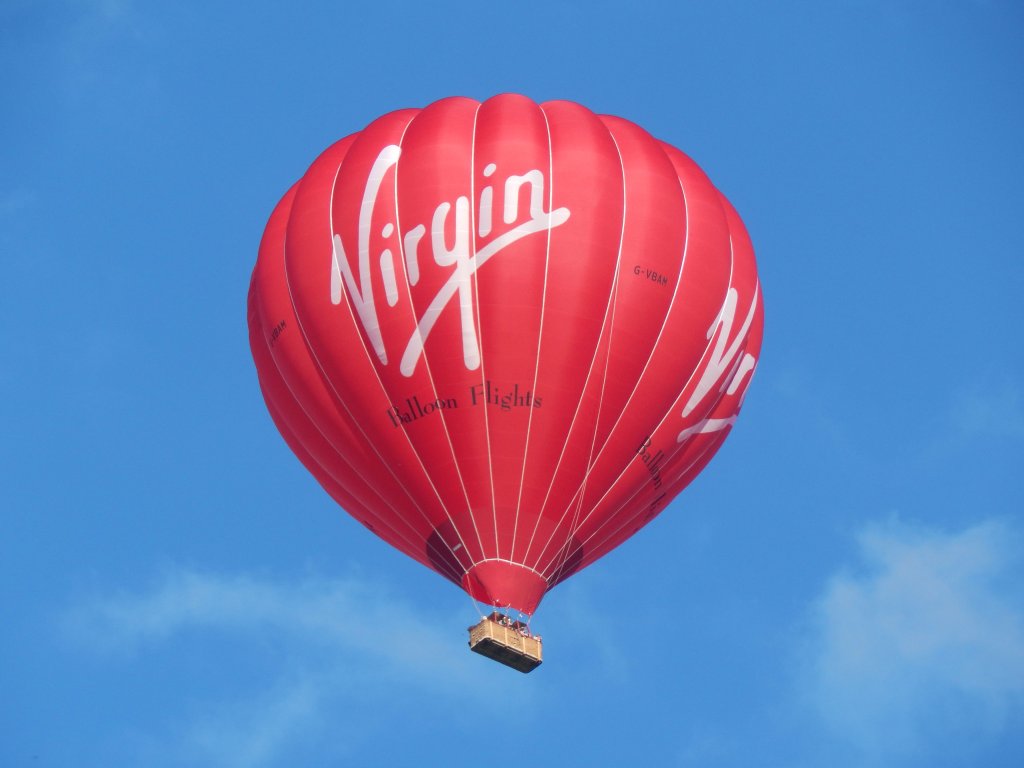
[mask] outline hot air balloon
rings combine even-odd
[[[738,214],[690,158],[625,119],[597,114],[571,101],[536,102],[509,93],[480,102],[460,96],[386,114],[325,150],[277,204],[265,229],[248,294],[250,344],[266,406],[290,449],[341,507],[387,543],[464,589],[474,600],[530,618],[547,591],[625,541],[657,516],[710,460],[734,425],[759,357],[763,323],[762,301],[752,246]],[[474,648],[523,669],[540,663],[540,642],[497,612],[480,623]]]

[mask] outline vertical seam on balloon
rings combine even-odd
[[[530,391],[536,394],[538,381],[545,319],[550,265],[552,229],[552,219],[550,214],[554,209],[554,186],[553,147],[551,139],[550,124],[543,108],[538,107],[545,124],[545,134],[547,139],[548,159],[548,202],[547,209],[549,213],[546,231],[545,264],[537,345],[535,357],[535,367],[532,385]],[[533,417],[535,408],[531,407],[528,414],[526,437],[524,446],[516,508],[511,541],[510,559],[514,559],[515,543],[517,538],[519,517],[521,512],[522,496],[529,453]]]
[[[645,490],[645,486],[641,486],[614,510],[608,514],[604,520],[599,523],[587,538],[583,539],[578,542],[574,552],[583,550],[589,542],[593,540],[603,528],[616,519],[617,513],[628,507],[633,500]],[[595,546],[591,548],[591,552],[597,551],[624,529],[629,527],[640,517],[647,512],[646,508],[637,511],[625,520],[616,528],[605,535]],[[674,478],[673,482],[677,481],[702,459],[708,449],[705,449]],[[581,568],[592,561],[589,556],[586,561],[581,561]],[[559,572],[556,568],[551,571],[553,577]],[[672,454],[674,458],[678,454]]]
[[[686,196],[681,179],[677,179],[682,193],[685,221],[685,236],[682,255],[677,278],[669,305],[666,309],[657,337],[649,352],[647,360],[644,365],[630,394],[626,399],[618,416],[608,431],[605,441],[597,452],[594,462],[598,461],[610,441],[635,395],[640,382],[643,378],[665,333],[669,317],[682,290],[682,279],[690,240],[689,207],[686,203]],[[590,467],[573,496],[574,500],[579,498],[581,504],[590,473]],[[574,527],[574,532],[584,525],[601,500],[597,500],[584,516]],[[614,482],[608,488],[614,487]]]
[[[543,511],[546,507],[552,490],[556,482],[558,472],[565,455],[569,440],[575,428],[583,402],[582,397],[578,403],[568,429],[562,451],[551,474],[551,479],[544,500],[541,505],[524,557],[524,562],[533,546]],[[582,390],[586,391],[594,371],[600,346],[600,339],[609,320],[608,306],[602,321],[602,327],[598,337],[598,342],[588,368],[587,376]],[[620,228],[620,238],[616,262],[616,276],[611,290],[617,290],[618,267],[621,259],[622,233]],[[541,554],[545,551],[558,526],[564,521],[565,512],[553,530]],[[620,155],[620,174],[623,171]],[[599,119],[595,115],[594,119]]]
[[[362,425],[353,415],[348,406],[336,391],[330,379],[326,374],[306,334],[300,317],[295,309],[295,304],[286,269],[285,276],[289,296],[300,332],[310,352],[311,359],[319,370],[325,382],[329,384],[336,400],[344,408],[352,423],[356,426],[383,466],[393,478],[398,486],[402,488],[429,525],[434,525],[430,518],[419,504],[413,495],[409,493],[405,486],[393,471],[367,434]],[[426,470],[414,446],[411,446],[427,481],[451,523],[451,516],[444,501]],[[329,206],[330,235],[333,235],[333,199],[338,179],[345,157],[339,161],[331,187]],[[382,391],[387,393],[373,363],[365,343],[360,334],[360,342],[373,373]],[[352,322],[355,323],[355,313],[347,291],[343,291]],[[448,543],[444,541],[454,561],[459,562],[456,553]],[[452,521],[453,528],[458,532]]]
[[[623,199],[622,223],[618,232],[618,243],[615,255],[615,274],[601,323],[601,329],[584,385],[584,392],[587,391],[596,366],[600,349],[600,341],[607,326],[609,336],[604,365],[604,372],[602,376],[606,377],[610,358],[612,307],[617,300],[618,288],[618,274],[622,263],[623,245],[625,241],[626,221],[626,170],[621,153],[618,149],[618,145],[606,124],[597,117],[615,148],[615,155],[618,160],[618,171],[622,180]],[[546,509],[551,496],[551,491],[555,484],[555,477],[565,455],[565,451],[571,436],[577,425],[583,403],[582,396],[566,433],[566,439],[547,490],[541,510]],[[576,498],[574,494],[564,511],[552,528],[548,538],[537,557],[537,563],[543,557],[569,512],[574,505],[573,516],[578,515],[580,506],[570,504]],[[591,453],[585,475],[589,474],[593,457],[593,441],[596,437],[598,422],[595,418]],[[540,522],[540,516],[534,530],[534,535],[530,539],[530,549],[534,543]],[[602,399],[605,379],[601,380]],[[563,551],[566,547],[562,547],[559,551]]]
[[[675,467],[671,480],[665,483],[666,487],[672,487],[677,483],[712,450],[717,450],[728,432],[722,429],[722,439],[707,446],[694,457],[681,470]],[[600,523],[586,540],[580,542],[581,546],[592,540],[607,523],[614,519],[619,511],[629,506],[630,502],[644,491],[647,485],[643,485],[638,488],[609,515],[606,520]],[[605,535],[594,549],[598,550],[625,528],[633,524],[637,519],[646,513],[647,509],[640,509],[615,529]],[[668,469],[671,463],[679,457],[682,446],[677,445],[677,449],[666,461],[665,468]],[[754,297],[749,312],[753,310],[759,300],[759,281],[755,281]],[[653,431],[657,431],[674,412],[671,409]],[[710,413],[720,400],[714,402],[708,410]],[[698,370],[703,370],[703,366],[698,366]],[[731,419],[735,421],[735,414]],[[746,345],[740,349],[746,349]]]
[[[311,356],[320,371],[324,381],[329,383],[336,401],[342,405],[352,422],[357,428],[365,441],[373,450],[375,454],[399,487],[403,489],[417,510],[429,526],[433,527],[434,523],[420,505],[416,499],[407,489],[391,468],[377,449],[374,443],[367,434],[361,423],[356,419],[347,405],[334,388],[333,384],[325,373],[309,342],[302,327],[301,320],[299,325],[307,346],[310,350]],[[410,445],[430,486],[434,491],[442,508],[449,520],[451,519],[444,501],[422,463],[422,458],[421,460],[410,440]],[[375,377],[382,391],[386,395],[387,393],[373,363],[370,353],[360,336],[360,342]],[[340,174],[341,164],[340,162],[331,188],[330,211],[331,230],[333,234],[333,198],[337,180],[337,175]],[[344,292],[351,319],[355,322],[355,315],[348,294]],[[458,558],[451,546],[441,538],[455,562],[458,562]],[[290,285],[288,294],[291,295]]]
[[[676,470],[672,479],[665,484],[668,488],[677,483],[713,449],[717,450],[728,433],[723,430],[723,436],[721,441],[710,444],[689,461],[681,471]],[[594,538],[605,525],[616,517],[617,513],[628,506],[631,501],[645,490],[645,485],[638,488],[630,497],[618,506],[606,519],[598,525],[587,539],[579,543],[581,547]],[[637,519],[648,511],[642,508],[631,516],[616,529],[604,536],[594,549],[599,549],[616,536],[620,531],[634,523]],[[666,461],[666,468],[680,456],[681,446],[677,445],[677,449]],[[759,296],[759,281],[756,281],[751,311],[756,304]],[[653,431],[657,431],[674,412],[671,409]],[[712,410],[719,401],[715,401],[708,410]],[[703,370],[703,366],[698,366],[698,370]]]
[[[469,519],[472,523],[482,554],[483,545],[473,514],[465,484],[447,425],[443,408],[439,413],[441,424],[452,455],[453,462],[466,505]],[[461,532],[450,512],[447,505],[434,485],[432,478],[408,433],[402,430],[425,475],[437,494],[450,524],[459,540],[460,546],[472,563],[472,559]],[[432,391],[437,399],[437,389],[431,369],[425,344],[421,338],[422,359]],[[398,177],[400,161],[395,165],[394,194],[396,231],[401,232],[398,199]],[[415,317],[415,308],[412,298],[412,290],[407,278],[405,282],[410,309],[413,313],[413,322],[417,334],[422,334]],[[400,264],[405,264],[404,239],[399,235]],[[415,116],[404,128],[398,144],[400,150],[406,133]],[[459,559],[454,550],[449,546],[452,556],[458,564]]]
[[[477,216],[475,182],[477,129],[480,106],[478,105],[474,118],[471,140],[470,207],[471,242],[474,265],[472,276],[473,287],[476,297],[474,308],[478,346],[480,350],[480,364],[481,392],[486,388],[486,356],[484,352],[483,329],[480,313],[478,271],[476,267],[477,239],[478,230],[476,220]],[[486,404],[481,410],[483,414],[485,443],[487,450],[488,477],[490,488],[495,557],[500,557],[496,496],[489,419],[489,408]],[[481,539],[481,553],[486,560],[487,553],[483,548]]]
[[[351,471],[355,471],[350,461],[342,454],[310,415],[282,372],[281,367],[273,354],[264,334],[260,333],[258,335],[264,347],[267,360],[276,372],[283,390],[282,397],[286,392],[291,401],[308,421],[314,430],[319,435],[335,457]],[[261,387],[272,414],[276,411],[282,424],[288,429],[296,443],[301,446],[312,461],[328,476],[342,488],[343,485],[326,466],[315,457],[285,418],[277,400],[269,390]],[[416,551],[415,543],[417,532],[410,522],[401,516],[395,515],[413,534],[413,538],[408,537],[374,512],[365,502],[353,497],[359,503],[364,507],[364,513],[375,520],[382,528],[390,529],[395,536],[406,544],[410,553]],[[253,303],[253,308],[256,314],[257,327],[262,327],[264,319],[260,301],[258,297],[262,292],[257,284],[251,289],[257,298]],[[368,491],[393,512],[398,512],[393,504],[367,483]],[[283,263],[285,256],[285,247],[282,242],[281,257]]]
[[[690,207],[687,203],[687,198],[686,191],[682,178],[679,178],[679,184],[683,195],[684,203],[684,210],[686,222],[686,232],[683,251],[683,257],[680,269],[681,276],[689,248],[691,228],[690,223]],[[616,479],[609,484],[607,489],[600,499],[597,500],[589,513],[580,523],[580,527],[585,525],[591,514],[599,507],[601,502],[610,493],[632,465],[641,456],[638,452],[622,469]],[[679,391],[679,393],[673,401],[673,405],[686,389],[698,372],[703,370],[703,366],[698,365],[683,384]],[[735,266],[734,252],[731,233],[729,234],[730,255],[730,273],[727,285],[731,287]],[[703,360],[713,345],[717,334],[713,334],[708,340],[700,359]],[[652,430],[653,434],[675,411],[670,408],[658,423]],[[727,288],[716,317],[720,316],[723,309],[728,298],[728,288]],[[672,297],[672,303],[666,313],[666,321],[679,290]],[[663,333],[659,332],[659,337],[652,348],[651,356],[653,356],[654,350]],[[681,279],[677,281],[677,289],[681,287]],[[669,461],[675,456],[678,451],[676,451],[669,457]],[[575,548],[578,550],[582,549],[582,542]],[[638,381],[642,379],[643,374],[642,371]],[[600,523],[598,528],[602,527],[604,523]],[[663,323],[662,331],[665,328]],[[648,363],[651,361],[649,356]],[[629,399],[626,404],[628,407]],[[610,439],[611,433],[608,434]],[[611,519],[612,515],[607,518]],[[646,370],[646,364],[644,370]]]
[[[585,502],[585,493],[591,472],[595,464],[594,457],[598,427],[600,423],[606,387],[608,370],[610,366],[619,286],[618,280],[625,237],[627,202],[627,188],[625,168],[620,149],[613,132],[608,131],[619,158],[622,178],[623,202],[623,215],[616,264],[616,279],[613,293],[609,299],[609,306],[606,310],[606,314],[610,314],[608,349],[606,354],[597,411],[595,419],[587,465],[580,491],[578,503],[574,505],[573,517],[566,543],[562,553],[561,560],[554,572],[557,574],[569,560],[570,552],[569,547],[578,529],[579,517]]]
[[[597,430],[600,423],[611,356],[611,348],[614,329],[614,315],[618,300],[618,290],[621,286],[617,276],[622,267],[623,250],[626,240],[626,214],[629,205],[626,181],[626,165],[623,161],[623,155],[611,129],[601,121],[615,150],[623,189],[623,204],[622,223],[618,231],[618,244],[615,255],[615,277],[605,306],[602,324],[602,336],[605,323],[608,329],[608,343],[604,360],[604,368],[601,374],[601,386],[591,439],[590,451],[584,476],[577,494],[573,495],[558,521],[552,528],[547,540],[536,557],[539,564],[571,510],[572,518],[565,540],[565,544],[556,551],[555,560],[561,559],[560,568],[569,560],[569,544],[574,536],[585,500],[584,491],[594,465],[594,447],[597,442]],[[600,335],[598,341],[584,387],[586,391],[594,371],[600,347]],[[580,413],[579,406],[569,426],[568,436],[572,433]],[[554,483],[553,479],[544,502],[546,507]],[[557,461],[560,466],[565,448]]]
[[[288,399],[320,437],[330,453],[351,471],[356,472],[352,464],[327,436],[316,420],[311,417],[304,404],[296,395],[273,352],[265,334],[257,331],[258,341],[262,345],[267,363],[273,368],[281,385],[273,390],[263,386],[264,376],[257,371],[268,408],[272,416],[276,412],[281,423],[288,431],[294,440],[317,466],[334,482],[343,487],[328,467],[316,458],[286,419],[274,393],[275,389],[284,398]],[[409,554],[422,563],[416,545],[418,533],[410,521],[404,517],[396,514],[396,519],[409,529],[413,538],[408,537],[379,515],[365,503],[354,497],[364,507],[363,514],[375,520],[380,527],[388,529],[407,546]],[[263,327],[265,319],[261,297],[263,292],[254,275],[250,288],[251,307],[255,315],[255,324],[258,330]],[[367,483],[366,489],[393,512],[397,512],[393,503]],[[280,248],[281,269],[287,285],[287,273],[285,269],[286,241],[283,235]],[[284,224],[286,226],[298,184],[289,189],[291,199]],[[292,308],[292,315],[299,324],[289,290],[288,298]],[[304,346],[309,355],[309,346],[307,342]]]
[[[379,538],[392,545],[418,562],[433,567],[429,558],[424,559],[419,548],[420,543],[418,532],[406,518],[396,514],[395,519],[412,532],[412,536],[406,535],[400,527],[395,527],[373,511],[374,504],[369,503],[353,494],[353,500],[362,507],[359,514],[373,520],[375,525],[388,532],[397,543],[382,536],[375,527],[371,529]],[[313,462],[331,482],[337,485],[339,489],[348,491],[346,485],[337,478],[327,465],[317,459],[310,450],[305,442],[301,440],[284,415],[275,399],[267,397],[267,406],[273,420],[287,442],[286,430],[293,440],[305,453],[309,461]],[[314,428],[324,439],[325,444],[334,451],[331,455],[338,458],[347,465],[350,470],[355,471],[320,430],[316,423],[309,419]],[[397,512],[394,506],[383,496],[367,484],[368,493],[393,512]],[[456,584],[461,577],[442,562],[446,572]],[[301,404],[288,389],[294,403],[302,410]],[[338,501],[339,505],[346,509],[352,517],[358,517]],[[439,554],[433,545],[428,544],[428,548]],[[280,375],[280,369],[272,359],[269,363],[277,367]],[[325,488],[329,495],[334,498],[329,489]],[[282,383],[288,388],[282,377]]]
[[[324,432],[308,414],[297,397],[285,378],[281,372],[281,368],[267,346],[268,355],[271,363],[278,372],[286,389],[292,397],[299,409],[306,417],[319,434],[323,437],[325,441],[331,448],[336,456],[351,469],[351,464],[338,449],[334,442],[330,440]],[[313,352],[305,333],[302,328],[302,324],[295,309],[295,302],[292,295],[291,286],[288,279],[288,271],[283,264],[282,270],[285,277],[285,286],[288,291],[288,300],[292,307],[292,314],[295,318],[296,324],[302,337],[306,350],[308,351],[310,360],[317,370],[323,374],[323,368],[319,366],[319,362]],[[414,537],[413,541],[407,540],[411,549],[415,550],[414,542],[416,536],[418,536],[416,529],[410,521],[402,516],[398,516],[398,519],[405,524],[412,530]],[[419,510],[428,524],[432,525],[429,519],[419,506],[414,498],[407,492],[406,495],[412,504],[413,508]],[[283,262],[287,262],[288,254],[287,244],[282,244],[281,257]],[[384,497],[379,494],[377,495],[393,512],[397,512],[393,505]],[[342,400],[332,386],[332,392],[334,395],[334,400],[339,402]],[[324,469],[328,476],[332,474],[323,465],[315,462]],[[256,310],[259,314],[261,320],[262,318],[262,313],[257,302]],[[349,419],[354,425],[355,421],[351,418],[351,414],[349,411]],[[404,488],[401,483],[397,483],[398,487]],[[436,554],[436,548],[430,547]],[[322,377],[326,381],[327,377]],[[366,437],[365,431],[363,436]],[[348,411],[346,406],[346,412]]]

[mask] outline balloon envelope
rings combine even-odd
[[[635,125],[562,100],[539,105],[518,95],[501,95],[483,102],[458,97],[386,115],[327,149],[278,203],[266,227],[248,295],[250,341],[264,397],[275,424],[299,459],[342,507],[384,540],[487,603],[532,613],[547,590],[611,550],[653,519],[710,460],[734,424],[759,356],[764,317],[752,246],[737,214],[691,159]]]

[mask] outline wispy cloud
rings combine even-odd
[[[138,53],[142,44],[150,37],[150,27],[142,11],[133,0],[78,0],[67,4],[57,16],[58,22],[54,36],[53,53],[60,65],[57,89],[71,103],[88,104],[95,109],[99,98],[117,97],[117,93],[138,82],[141,73],[151,71],[146,66],[146,58],[140,54],[136,65],[128,72],[123,71],[125,56],[130,53]]]
[[[812,637],[808,647],[806,684],[810,701],[832,733],[858,752],[864,764],[892,765],[903,758],[976,748],[1024,726],[1024,560],[1019,533],[1001,521],[988,521],[958,533],[947,533],[896,524],[869,527],[859,538],[862,562],[858,569],[841,572],[831,579],[816,607]]]
[[[277,666],[262,671],[263,689],[243,694],[203,691],[195,695],[208,697],[170,739],[175,743],[156,750],[231,768],[253,768],[276,765],[298,741],[322,733],[326,713],[351,712],[398,686],[415,694],[464,698],[485,689],[461,642],[454,644],[448,630],[424,624],[421,613],[370,583],[353,580],[311,579],[289,585],[243,575],[224,575],[172,569],[150,591],[93,597],[66,613],[63,626],[73,641],[113,660],[138,658],[147,654],[173,653],[177,642],[200,635],[216,646],[226,633],[239,650],[272,641]],[[338,750],[345,750],[344,738],[335,738]],[[350,729],[347,738],[366,738]],[[348,715],[343,719],[350,724],[359,720]],[[338,718],[329,717],[336,732]]]
[[[24,187],[14,187],[16,188],[0,190],[0,217],[5,218],[17,216],[35,203],[37,198],[35,191]]]
[[[135,0],[81,0],[74,5],[77,26],[76,28],[80,41],[91,39],[98,41],[113,33],[118,33],[130,28],[137,12]]]
[[[395,625],[418,623],[416,610],[369,583],[352,580],[311,579],[293,584],[282,584],[245,575],[210,574],[188,569],[168,571],[153,589],[144,593],[129,593],[95,598],[68,614],[69,627],[96,646],[109,649],[136,648],[141,644],[158,642],[187,628],[203,627],[232,630],[267,629],[327,646],[340,646],[374,655],[392,666],[417,665],[424,654],[444,658],[449,644],[428,628],[414,646],[395,639],[387,639]]]
[[[1020,386],[1005,381],[981,390],[975,390],[959,393],[952,406],[952,419],[955,426],[961,434],[971,437],[1001,437],[1024,438],[1024,398]]]
[[[253,700],[234,700],[225,705],[205,709],[202,717],[191,722],[182,737],[183,746],[178,751],[207,758],[213,764],[227,768],[254,768],[271,765],[293,740],[315,731],[322,723],[317,711],[326,704],[323,687],[308,678],[283,682]]]

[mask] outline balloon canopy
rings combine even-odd
[[[276,206],[267,225],[250,285],[248,311],[251,346],[267,408],[289,447],[337,503],[376,535],[485,603],[533,614],[546,591],[610,551],[650,522],[706,465],[734,425],[759,356],[763,322],[762,300],[751,242],[737,213],[690,158],[631,123],[563,100],[537,104],[521,95],[501,95],[482,102],[457,97],[385,115],[325,150]]]

